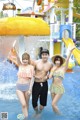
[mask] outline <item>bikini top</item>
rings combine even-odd
[[[33,66],[29,65],[30,66],[20,66],[19,69],[17,76],[18,74],[18,78],[32,78],[34,73],[34,69]]]
[[[54,71],[53,74],[54,79],[56,77],[61,79],[62,81],[64,78],[64,72],[58,71]]]

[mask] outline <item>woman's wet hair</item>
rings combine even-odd
[[[56,56],[54,59],[54,64],[55,62],[55,61],[59,60],[60,62],[60,67],[63,63],[63,58],[59,56]]]
[[[26,60],[25,59],[29,61],[29,65],[30,63],[30,55],[28,53],[24,53],[22,56],[22,60]]]

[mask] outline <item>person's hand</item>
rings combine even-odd
[[[68,50],[72,52],[76,47],[74,46],[76,45],[73,45],[69,44],[68,49]]]
[[[46,80],[50,79],[49,78],[49,74],[48,74],[43,78]]]
[[[49,74],[47,74],[47,79],[49,79]]]
[[[28,90],[27,94],[30,95],[31,95],[32,91],[31,93],[31,90]]]

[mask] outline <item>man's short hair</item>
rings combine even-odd
[[[49,56],[49,50],[47,49],[42,49],[41,54],[42,56],[43,53],[47,53]]]

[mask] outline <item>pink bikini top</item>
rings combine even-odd
[[[17,72],[18,78],[32,78],[34,74],[34,69],[32,65],[28,65],[30,66],[20,66],[19,69],[18,74]]]

